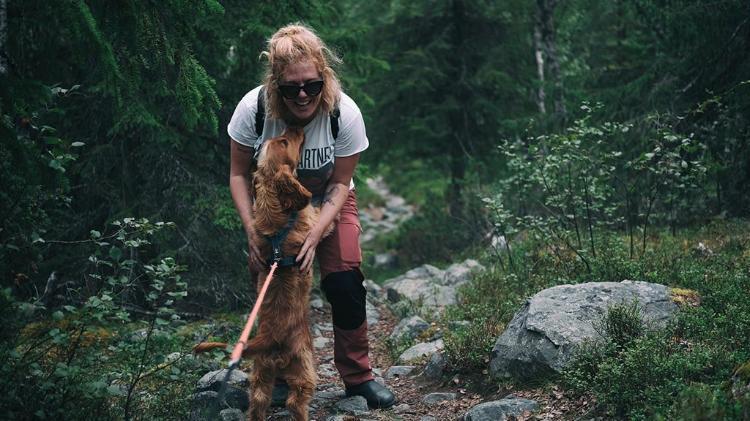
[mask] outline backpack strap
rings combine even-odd
[[[261,87],[258,95],[256,112],[255,117],[255,130],[258,137],[262,136],[265,118],[265,85]],[[340,111],[337,105],[330,113],[330,123],[332,138],[336,141],[339,131],[339,123]]]
[[[261,137],[263,130],[265,118],[265,85],[261,87],[258,96],[257,103],[257,107],[255,117],[255,129],[256,133],[259,138]]]
[[[330,114],[330,119],[331,133],[334,140],[336,140],[338,136],[339,128],[339,123],[340,111],[337,105]]]

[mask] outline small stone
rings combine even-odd
[[[408,404],[404,403],[395,406],[392,408],[393,412],[397,413],[401,413],[408,412],[411,410],[411,406]]]
[[[385,376],[386,379],[392,379],[398,377],[405,377],[414,371],[416,367],[411,365],[407,366],[392,366],[386,371]]]
[[[436,352],[430,356],[428,363],[426,365],[423,373],[426,378],[433,380],[437,380],[442,377],[447,366],[447,361],[442,352]]]
[[[321,349],[329,347],[330,343],[331,343],[330,339],[322,336],[318,336],[320,337],[315,337],[313,340],[313,345],[315,349]]]
[[[368,326],[373,326],[377,324],[380,318],[380,314],[377,308],[368,300],[366,302],[366,317]]]
[[[222,421],[245,421],[246,417],[243,411],[235,408],[228,408],[230,409],[225,409],[220,412],[219,415]]]
[[[429,357],[433,354],[444,348],[444,343],[442,339],[438,339],[437,341],[426,343],[420,343],[415,345],[408,349],[399,356],[398,362],[404,365],[408,365],[410,363],[419,361]]]
[[[425,320],[418,316],[411,316],[411,317],[403,319],[395,326],[389,338],[393,342],[398,342],[415,338],[430,327],[430,326]]]
[[[310,303],[311,308],[319,310],[323,310],[325,306],[325,304],[322,298],[316,296],[311,298]]]
[[[493,401],[481,403],[471,408],[463,417],[463,421],[501,421],[505,420],[511,416],[518,417],[527,411],[532,412],[538,409],[539,405],[535,401],[524,399],[504,399],[497,401]]]
[[[339,389],[334,389],[318,392],[314,394],[314,399],[318,399],[326,401],[335,400],[340,400],[346,397],[344,389],[337,388]]]
[[[382,291],[382,287],[369,278],[364,281],[364,285],[368,293],[374,297],[380,297]]]
[[[333,331],[333,327],[332,323],[319,323],[315,325],[319,330],[324,331]]]
[[[337,370],[334,368],[332,364],[328,363],[323,363],[318,366],[318,370],[317,370],[319,375],[328,377],[337,376],[338,374]]]
[[[423,397],[422,402],[428,405],[433,405],[439,402],[450,400],[456,400],[456,393],[444,392],[436,392],[428,394]]]
[[[334,406],[334,410],[339,413],[349,414],[354,415],[360,415],[369,412],[366,399],[361,396],[353,396],[341,400],[337,402]]]

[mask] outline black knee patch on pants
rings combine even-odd
[[[366,318],[366,290],[363,285],[363,277],[360,271],[353,271],[337,272],[331,273],[322,280],[321,286],[328,300],[332,307],[333,323],[337,328],[348,330],[356,329],[362,325]]]

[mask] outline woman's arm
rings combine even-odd
[[[301,263],[300,270],[304,272],[310,269],[314,260],[315,249],[326,229],[336,217],[343,206],[348,196],[350,183],[359,159],[359,152],[353,155],[345,157],[335,157],[333,173],[330,179],[322,202],[320,216],[318,222],[311,230],[302,246],[301,250],[297,257],[296,261]]]
[[[259,271],[263,268],[263,264],[259,250],[255,244],[251,241],[251,235],[253,224],[253,218],[251,213],[252,199],[250,194],[251,178],[255,168],[253,160],[254,150],[253,148],[243,145],[234,140],[230,140],[230,170],[229,185],[232,198],[245,230],[248,242],[248,264],[253,271]]]

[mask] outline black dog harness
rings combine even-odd
[[[272,251],[272,256],[267,261],[267,263],[270,267],[275,261],[279,268],[292,266],[296,265],[296,256],[282,256],[282,246],[289,232],[294,225],[297,219],[298,213],[297,211],[292,211],[286,224],[282,229],[271,236],[265,236],[267,240],[271,243]]]

